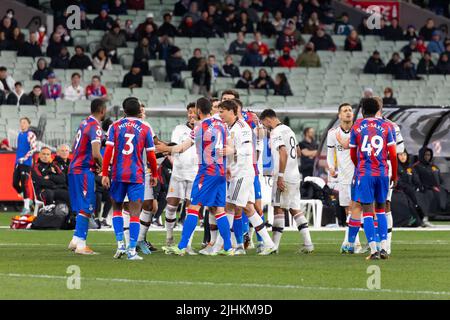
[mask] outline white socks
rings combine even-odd
[[[30,210],[30,207],[31,199],[27,199],[29,198],[25,199],[24,200],[24,208],[28,210]]]
[[[345,228],[345,235],[344,240],[342,244],[342,246],[348,245],[348,237],[349,229],[348,224],[350,220],[351,216],[349,213],[346,218],[346,222],[347,226]]]
[[[282,235],[283,230],[285,226],[285,215],[283,214],[278,214],[274,216],[273,227],[272,225],[273,234],[272,238],[274,243],[277,248],[279,248],[279,246]]]
[[[215,243],[218,235],[218,232],[216,219],[214,214],[210,213],[209,214],[210,235],[210,243],[213,244]],[[211,225],[214,225],[216,229],[214,230],[211,229]]]
[[[303,239],[304,243],[305,246],[309,246],[312,245],[312,242],[308,226],[308,223],[305,217],[301,212],[293,217],[299,231]]]
[[[271,239],[266,227],[264,225],[263,228],[256,232],[262,237],[265,246],[271,248],[275,246],[274,242]],[[248,217],[249,222],[256,228],[264,223],[261,217],[256,212],[250,217]]]
[[[140,215],[140,221],[141,221],[138,239],[138,242],[141,241],[145,240],[146,234],[148,230],[151,223],[152,215],[150,211],[142,210],[141,214]]]
[[[388,253],[389,255],[391,252],[392,234],[393,222],[392,212],[390,211],[388,212],[386,212],[387,225],[388,229],[387,238],[386,249],[385,249]]]
[[[165,221],[166,231],[166,239],[173,239],[173,232],[176,221],[176,217],[177,207],[168,204],[166,208],[165,215],[166,223]]]
[[[124,238],[125,244],[127,247],[130,243],[130,234],[129,230],[130,224],[130,215],[128,211],[122,210],[122,214],[124,223]]]

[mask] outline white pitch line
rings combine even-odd
[[[155,285],[196,286],[235,287],[258,288],[281,289],[317,290],[318,291],[345,291],[356,292],[379,293],[409,294],[443,296],[450,296],[450,292],[442,291],[405,290],[397,289],[383,289],[373,290],[365,288],[351,288],[333,287],[311,286],[289,285],[262,284],[252,283],[223,283],[207,282],[185,281],[144,280],[115,278],[99,278],[80,278],[80,280],[91,281],[125,283],[129,283],[149,285]],[[51,279],[54,280],[67,280],[67,276],[61,276],[41,274],[27,274],[5,273],[0,273],[0,277],[19,278]]]

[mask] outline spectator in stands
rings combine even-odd
[[[223,77],[225,76],[221,67],[217,64],[215,55],[209,55],[208,58],[208,67],[209,67],[212,78],[212,82],[215,82],[216,78],[219,77]]]
[[[14,28],[18,26],[18,23],[16,19],[14,18],[15,12],[13,9],[9,8],[6,12],[6,15],[2,18],[5,19],[9,19],[11,23],[12,28]]]
[[[239,16],[239,18],[236,23],[235,26],[235,32],[251,33],[255,32],[254,31],[253,23],[252,22],[249,18],[248,15],[248,13],[244,11],[242,11]]]
[[[419,35],[423,37],[425,41],[429,41],[432,40],[433,35],[434,31],[436,31],[434,20],[432,18],[428,18],[430,19],[427,19],[426,24],[420,29],[419,34]]]
[[[320,22],[327,26],[325,27],[329,30],[333,29],[333,25],[335,25],[336,21],[332,7],[328,5],[325,5],[322,10],[320,20]]]
[[[47,80],[43,86],[43,93],[46,99],[51,99],[56,100],[61,98],[62,93],[62,89],[61,84],[58,83],[56,77],[55,73],[52,72],[48,74]]]
[[[237,12],[239,15],[243,12],[245,12],[248,16],[248,18],[252,24],[255,23],[257,23],[259,20],[258,14],[256,10],[250,7],[250,1],[248,0],[242,0],[240,1],[239,2],[239,7],[237,11]]]
[[[43,147],[40,151],[38,160],[34,165],[31,172],[33,184],[37,198],[43,201],[45,205],[56,204],[58,201],[69,205],[69,194],[67,184],[66,175],[60,170],[58,166],[55,166],[52,162],[51,150],[47,147]]]
[[[209,96],[211,88],[212,77],[210,68],[208,66],[206,59],[202,58],[199,62],[196,69],[192,71],[193,83],[192,90],[192,94],[200,94],[205,96]]]
[[[174,37],[178,35],[178,32],[175,26],[171,23],[172,19],[172,15],[170,13],[166,13],[163,17],[164,22],[163,23],[159,28],[158,30],[158,34],[159,36],[166,35],[170,37]]]
[[[396,75],[395,74],[395,79],[400,80],[419,80],[422,78],[417,77],[414,63],[411,61],[411,57],[407,57],[401,62],[401,66]]]
[[[408,41],[412,39],[417,39],[418,37],[418,33],[417,35],[416,29],[414,25],[408,25],[408,26],[405,32],[403,40],[408,40]]]
[[[152,12],[148,12],[150,13],[147,13],[146,18],[144,21],[145,22],[140,23],[136,29],[137,34],[142,33],[144,30],[147,24],[151,24],[153,27],[154,32],[156,32],[158,31],[158,27],[156,23],[154,21],[154,15]]]
[[[125,2],[124,4],[122,0],[114,0],[110,10],[110,14],[115,15],[127,15],[127,6]]]
[[[365,89],[364,87],[363,94],[363,98],[370,98],[374,97],[374,93],[372,88],[368,87],[366,87]]]
[[[24,34],[19,30],[21,29],[17,27],[13,29],[13,35],[11,39],[10,38],[12,48],[14,48],[14,50],[23,50],[23,46],[25,45],[25,38]]]
[[[300,44],[304,44],[298,42],[296,37],[295,34],[295,23],[291,19],[288,24],[284,27],[283,31],[278,37],[276,43],[276,49],[278,50],[282,50],[286,47],[291,48],[289,49],[294,49]],[[300,35],[301,42],[303,40]]]
[[[127,0],[127,5],[129,10],[144,10],[145,8],[145,1],[143,0]]]
[[[296,63],[294,59],[290,56],[290,49],[289,47],[285,47],[283,50],[283,54],[278,58],[278,63],[280,67],[291,68],[296,67]]]
[[[86,87],[86,98],[91,101],[97,99],[108,100],[108,96],[106,87],[101,84],[101,80],[100,76],[96,76],[98,75],[92,77],[91,84]]]
[[[228,52],[230,54],[244,56],[247,51],[247,48],[248,46],[244,39],[244,33],[242,32],[238,32],[237,35],[237,39],[231,42],[229,47]]]
[[[85,53],[84,48],[80,46],[76,46],[75,49],[75,55],[70,59],[69,68],[72,69],[92,69],[93,65],[90,59]]]
[[[335,51],[336,47],[333,40],[330,35],[326,34],[324,30],[321,28],[317,30],[316,34],[311,37],[310,41],[314,44],[316,51],[324,50],[331,51]]]
[[[228,33],[234,32],[236,23],[237,21],[236,15],[234,11],[233,6],[229,5],[228,6],[225,10],[224,10],[221,18],[218,23],[219,23],[223,31],[223,32]]]
[[[37,106],[42,105],[46,105],[46,100],[44,96],[42,91],[42,87],[39,85],[35,85],[32,90],[29,94],[29,99],[31,104]]]
[[[6,67],[2,66],[0,66],[0,90],[3,90],[5,93],[7,95],[14,90],[15,82],[15,80],[9,75]]]
[[[73,44],[73,39],[71,38],[69,30],[65,27],[65,24],[60,24],[58,25],[57,25],[55,30],[54,33],[58,34],[61,36],[62,44],[65,46],[72,46]]]
[[[193,54],[193,55],[188,61],[188,70],[191,71],[192,71],[196,69],[200,60],[204,58],[202,54],[202,52],[200,48],[195,48]]]
[[[315,52],[314,44],[312,42],[308,42],[305,46],[303,52],[299,55],[297,59],[296,64],[298,67],[304,67],[308,68],[315,67],[321,67],[321,63],[319,55]]]
[[[6,36],[5,31],[0,31],[0,51],[7,50],[11,50],[15,49],[11,47],[11,43],[9,39],[6,38]]]
[[[135,29],[133,24],[133,20],[129,19],[127,19],[125,23],[124,33],[125,33],[127,41],[136,41],[135,34]]]
[[[6,139],[1,140],[0,145],[0,152],[9,152],[13,151],[13,148],[10,147],[8,139],[4,138]]]
[[[32,79],[43,82],[42,81],[47,78],[48,74],[52,72],[52,69],[49,67],[48,66],[47,60],[43,58],[40,58],[37,63],[37,69],[34,73]]]
[[[258,51],[261,56],[267,56],[269,52],[269,48],[268,48],[267,44],[262,41],[262,37],[260,32],[255,32],[254,35],[254,41],[249,44],[247,48],[248,49],[250,49],[252,47],[253,43],[256,43],[258,46]]]
[[[23,87],[21,82],[16,82],[14,88],[15,88],[8,96],[6,102],[6,104],[10,105],[14,105],[18,106],[23,105],[29,105],[32,103],[31,102],[28,95],[24,92]]]
[[[349,36],[351,32],[352,32],[354,28],[353,27],[349,22],[349,16],[347,12],[343,12],[340,19],[338,22],[336,22],[334,29],[335,34]]]
[[[268,67],[277,67],[279,66],[278,61],[278,59],[276,55],[275,48],[274,50],[273,48],[269,50],[269,53],[263,63],[263,66]]]
[[[285,19],[283,19],[281,11],[277,10],[275,13],[274,18],[272,21],[272,23],[277,33],[282,31],[285,24]]]
[[[189,10],[188,11],[184,16],[184,17],[191,16],[195,25],[196,22],[200,20],[201,16],[199,9],[198,3],[196,1],[192,1],[189,6]]]
[[[51,58],[58,56],[60,53],[62,48],[65,47],[60,34],[58,33],[53,33],[53,34],[50,41],[46,51],[46,55]]]
[[[112,26],[111,30],[104,35],[101,41],[101,47],[105,49],[106,50],[108,55],[112,58],[113,62],[117,61],[117,48],[122,47],[127,47],[125,33],[121,32],[120,25],[116,23]]]
[[[76,72],[72,74],[71,79],[71,84],[64,89],[64,99],[66,100],[73,101],[84,100],[86,99],[85,90],[83,86],[81,86],[81,75]]]
[[[129,89],[137,88],[141,88],[143,83],[143,76],[140,67],[140,65],[141,64],[137,63],[132,65],[130,72],[125,75],[123,79],[122,86],[124,88],[131,88]]]
[[[6,17],[4,18],[3,19],[0,28],[1,31],[5,32],[5,36],[7,39],[11,39],[12,37],[13,29],[16,27],[12,25],[11,20],[10,18]]]
[[[113,70],[111,58],[107,55],[105,50],[101,48],[100,47],[93,55],[92,64],[96,70],[101,70],[99,71],[108,70]]]
[[[275,78],[274,83],[274,95],[287,96],[291,96],[293,95],[289,84],[286,75],[283,73],[278,73]]]
[[[419,37],[417,40],[417,51],[421,53],[423,55],[427,50],[427,46],[426,46],[424,41],[422,37]]]
[[[225,63],[222,68],[223,70],[223,75],[229,77],[235,78],[239,78],[240,76],[239,66],[238,68],[233,62],[233,58],[230,56],[232,55],[226,55],[225,58]]]
[[[373,35],[375,35],[384,38],[385,36],[386,18],[382,17],[380,21],[380,28],[374,28],[373,31]]]
[[[163,35],[159,40],[159,44],[157,49],[158,53],[158,58],[161,60],[165,60],[166,62],[170,55],[170,53],[173,47],[174,47],[171,40],[167,35]]]
[[[190,0],[180,0],[175,4],[174,9],[174,13],[173,11],[174,16],[183,16],[188,12],[190,3]]]
[[[0,106],[6,103],[6,95],[4,91],[2,90],[0,90]]]
[[[238,81],[236,84],[236,88],[241,89],[248,89],[253,88],[253,79],[251,71],[247,69],[245,69],[242,74],[242,76]]]
[[[58,167],[61,172],[67,176],[69,170],[69,166],[71,161],[69,158],[70,154],[70,149],[68,145],[67,144],[63,144],[57,147],[56,155],[52,163],[53,163],[54,166]]]
[[[269,75],[265,68],[261,68],[263,69],[260,69],[258,74],[258,78],[255,79],[253,83],[253,87],[256,89],[264,89],[268,94],[268,91],[274,88],[274,83],[272,79]]]
[[[93,22],[88,18],[87,17],[85,8],[82,6],[80,6],[80,29],[83,30],[88,30],[92,29],[93,25]]]
[[[253,0],[251,6],[250,4],[250,8],[251,8],[257,11],[258,12],[260,12],[264,11],[265,8],[263,4],[263,0]]]
[[[441,39],[440,31],[434,31],[432,34],[432,36],[431,41],[429,41],[427,49],[430,53],[436,53],[440,54],[444,52],[445,50],[444,45]]]
[[[140,42],[138,47],[135,48],[134,53],[134,59],[133,64],[139,64],[141,70],[143,75],[150,75],[150,72],[149,68],[148,63],[149,60],[156,59],[156,56],[157,44],[156,47],[150,47],[149,39],[144,37]]]
[[[43,54],[39,44],[37,40],[37,36],[36,33],[31,32],[29,36],[29,41],[25,42],[25,43],[18,51],[17,56],[33,57],[33,58],[44,55]]]
[[[404,40],[404,37],[403,30],[399,24],[399,22],[397,18],[392,18],[390,26],[385,27],[385,40],[398,41]]]
[[[111,29],[114,24],[114,19],[107,14],[109,10],[107,5],[103,5],[101,10],[98,16],[94,19],[93,23],[92,28],[96,30],[100,30],[107,31]]]
[[[448,75],[450,74],[450,63],[448,54],[444,52],[444,53],[441,54],[437,64],[436,67],[437,74]]]
[[[168,79],[172,82],[172,87],[179,88],[183,86],[181,75],[181,71],[187,70],[187,65],[185,61],[182,57],[181,49],[177,47],[171,47],[170,57],[166,60],[166,71]]]
[[[301,163],[300,168],[300,172],[302,175],[303,179],[309,176],[313,176],[314,166],[314,160],[318,153],[318,145],[315,139],[315,133],[314,128],[308,127],[303,130],[304,139],[298,144],[297,148],[297,152]]]
[[[392,88],[388,87],[387,86],[384,90],[383,105],[397,105],[397,101],[393,96],[393,92]]]
[[[313,12],[307,21],[304,27],[303,32],[303,33],[310,34],[314,35],[320,28],[320,23],[318,15],[316,12]]]
[[[145,37],[154,41],[155,38],[157,42],[157,31],[156,31],[151,23],[147,23],[144,28],[141,30],[140,31],[136,30],[135,38],[136,38],[138,42],[142,40],[141,39]]]
[[[49,42],[49,40],[46,31],[46,27],[42,25],[41,25],[36,32],[39,46],[40,45],[42,52],[45,52],[48,46]]]
[[[56,56],[52,57],[50,67],[54,69],[68,69],[70,64],[70,55],[68,51],[67,47],[63,46],[60,51],[60,53]]]
[[[203,34],[206,38],[210,38],[215,37],[222,38],[224,37],[224,33],[221,27],[215,22],[213,17],[209,16],[206,21],[206,28],[203,32]]]
[[[242,58],[241,62],[241,66],[249,66],[254,67],[261,66],[263,63],[262,56],[258,53],[259,49],[257,44],[255,42],[250,49],[246,52]]]
[[[368,60],[364,68],[364,73],[371,74],[380,74],[384,72],[385,70],[385,66],[383,61],[382,60],[378,51],[374,51],[372,55]]]
[[[449,56],[450,54],[450,40],[448,40],[445,45],[445,54],[446,52]]]
[[[426,51],[423,56],[420,60],[418,64],[417,70],[417,74],[423,74],[428,75],[437,73],[435,65],[432,60],[432,57],[430,52]]]
[[[194,37],[196,32],[194,22],[193,17],[188,15],[183,19],[178,28],[178,34],[182,37]]]
[[[352,30],[345,40],[344,49],[346,51],[351,51],[349,52],[358,51],[362,51],[362,44],[358,34],[356,30]]]
[[[402,67],[402,63],[400,55],[398,52],[394,52],[390,60],[386,66],[385,71],[386,74],[396,75]]]
[[[364,35],[364,36],[368,35],[372,35],[374,34],[374,30],[368,27],[367,23],[368,19],[368,16],[366,16],[362,18],[361,22],[358,27],[358,32],[360,35]]]
[[[415,39],[411,39],[409,43],[410,44],[405,45],[401,50],[405,57],[407,57],[411,56],[413,52],[418,52],[417,45],[417,40]]]
[[[296,13],[297,6],[297,2],[292,0],[285,0],[279,5],[279,9],[282,14],[283,18],[288,19],[293,17]]]
[[[265,11],[263,14],[260,21],[257,25],[257,31],[261,33],[263,35],[270,38],[275,35],[277,34],[277,32],[273,24],[270,22],[269,17],[269,12]]]

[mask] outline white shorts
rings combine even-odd
[[[343,184],[339,183],[338,185],[339,197],[339,202],[340,206],[346,207],[350,205],[351,201],[351,184]]]
[[[147,175],[146,173],[145,177],[144,192],[144,201],[149,200],[153,200],[154,198],[153,189],[150,185],[150,181],[151,175]],[[126,195],[124,199],[124,202],[129,202],[128,196]]]
[[[228,185],[226,202],[241,207],[246,207],[248,202],[255,203],[254,178],[255,177],[243,177],[239,178],[232,178]]]
[[[167,198],[190,199],[192,190],[193,182],[194,181],[185,180],[181,180],[175,177],[171,177],[169,187],[168,193],[166,198]]]
[[[278,191],[277,185],[275,180],[272,189],[272,206],[279,207],[283,209],[287,209],[300,210],[300,202],[301,198],[300,193],[300,182],[296,183],[291,183],[285,182],[286,188],[282,193],[279,189]]]

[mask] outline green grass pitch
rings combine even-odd
[[[115,247],[113,232],[89,232],[89,244],[101,254],[97,256],[78,256],[66,250],[72,231],[16,231],[1,227],[0,232],[0,299],[226,299],[450,299],[450,237],[448,231],[398,231],[394,233],[393,254],[390,260],[372,262],[366,261],[362,255],[340,255],[338,251],[343,236],[343,232],[311,232],[316,251],[311,255],[297,254],[300,236],[297,232],[284,232],[280,254],[260,258],[251,250],[247,256],[222,257],[187,256],[183,257],[165,255],[160,251],[150,256],[145,256],[143,261],[113,260]],[[68,289],[67,267],[77,265],[81,271],[80,289]],[[372,273],[367,273],[370,265],[379,265],[381,289],[368,289],[367,282]],[[165,232],[150,232],[149,239],[160,248],[163,243]],[[0,226],[8,226],[12,214],[0,214]],[[194,243],[198,250],[202,234],[197,232]]]

